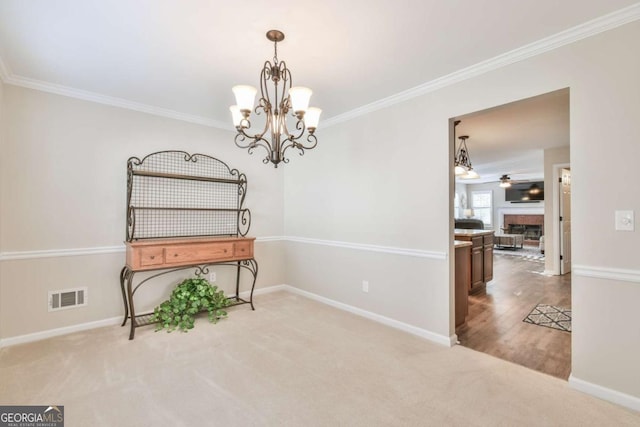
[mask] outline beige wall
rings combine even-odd
[[[493,205],[492,229],[497,233],[502,233],[502,228],[504,225],[502,218],[503,209],[517,209],[518,213],[526,214],[527,211],[532,210],[538,211],[543,210],[545,206],[545,202],[525,203],[512,203],[505,200],[505,189],[500,187],[498,182],[489,182],[491,183],[473,184],[467,184],[467,192],[469,200],[471,199],[471,191],[492,191]]]
[[[384,109],[319,131],[319,147],[303,161],[288,166],[285,172],[285,227],[286,235],[420,250],[450,254],[451,227],[449,201],[454,189],[449,119],[455,117],[563,88],[570,87],[573,194],[573,291],[575,306],[573,341],[573,376],[640,398],[640,373],[634,360],[640,359],[640,341],[635,328],[630,340],[629,331],[636,323],[634,310],[619,310],[614,303],[622,298],[640,301],[640,267],[637,256],[638,232],[626,233],[613,231],[614,209],[640,209],[640,198],[628,198],[629,191],[610,191],[622,182],[633,182],[633,170],[617,168],[622,152],[628,158],[640,157],[640,148],[629,135],[639,134],[640,55],[629,55],[640,35],[640,21],[601,34]],[[442,335],[453,334],[449,261],[423,258],[400,261],[390,253],[384,262],[377,253],[365,251],[347,256],[344,251],[319,250],[314,243],[290,243],[287,255],[289,284],[364,309],[372,309],[381,314]],[[606,269],[630,270],[631,285],[623,283]],[[382,281],[367,294],[359,290],[362,278]],[[607,275],[608,279],[586,286],[592,269]],[[384,304],[392,292],[404,297],[404,304]],[[616,325],[604,331],[599,320],[605,311],[608,325]],[[357,263],[345,261],[357,256]]]
[[[557,217],[559,217],[559,204],[558,183],[554,181],[554,165],[565,164],[570,163],[570,147],[561,147],[557,148],[544,150],[545,196],[548,201],[545,206],[545,271],[559,275],[560,271],[560,265],[558,257],[559,239],[560,237],[558,232],[559,224]]]
[[[4,107],[4,84],[0,79],[0,160],[4,155],[4,140],[5,130]],[[0,261],[0,302],[3,301],[3,288],[1,284],[3,267],[3,263]],[[2,338],[3,322],[3,313],[2,304],[0,303],[0,339]],[[0,173],[0,206],[3,204],[2,173]],[[0,253],[2,253],[2,239],[3,231],[1,221],[0,223]]]
[[[265,242],[257,244],[261,286],[285,282],[313,293],[446,337],[453,334],[450,254],[452,231],[450,203],[453,191],[451,118],[567,87],[571,89],[571,125],[573,192],[573,374],[576,378],[640,398],[640,380],[636,360],[640,359],[640,338],[632,302],[640,300],[640,266],[637,259],[638,232],[615,232],[612,213],[617,209],[640,210],[640,198],[629,197],[631,190],[609,191],[621,182],[634,182],[633,170],[616,168],[622,152],[628,158],[640,157],[640,147],[628,136],[639,134],[640,56],[630,54],[640,36],[639,21],[358,118],[318,131],[319,147],[277,171],[232,145],[232,133],[11,86],[2,87],[0,123],[0,250],[4,253],[120,245],[124,234],[125,164],[127,157],[164,149],[179,149],[213,155],[246,172],[249,178],[248,206],[253,210],[253,235],[305,237],[366,245],[347,248],[309,242]],[[123,253],[0,262],[0,338],[123,315],[117,278],[123,259]],[[51,314],[46,312],[46,290],[89,285],[90,306]],[[142,305],[152,306],[164,292],[159,285],[142,298]],[[368,294],[361,291],[362,279],[371,282]]]
[[[247,206],[252,210],[252,227],[249,235],[260,237],[283,235],[283,182],[282,172],[262,163],[258,155],[251,156],[234,146],[232,132],[215,129],[13,86],[5,85],[4,90],[4,139],[0,161],[0,189],[2,196],[0,211],[0,247],[3,255],[46,250],[81,249],[121,246],[125,236],[126,161],[131,156],[141,157],[154,151],[174,149],[211,155],[246,173],[248,180]],[[124,252],[106,254],[2,261],[0,276],[0,323],[0,337],[5,338],[118,316],[123,313],[118,276],[124,262]],[[258,287],[283,283],[280,241],[256,243],[256,252],[260,267]],[[89,306],[51,313],[47,312],[47,290],[89,286]],[[140,306],[152,306],[166,296],[166,283],[141,292]]]

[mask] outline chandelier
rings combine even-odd
[[[473,170],[472,164],[469,156],[469,152],[465,141],[470,137],[465,135],[459,137],[460,143],[455,151],[454,162],[454,169],[456,177],[463,179],[476,179],[480,178],[479,174]],[[461,122],[459,119],[454,122],[454,142],[456,138],[456,128]]]
[[[251,154],[258,146],[267,150],[267,156],[263,159],[263,163],[273,163],[276,168],[280,162],[288,163],[285,153],[290,148],[298,149],[301,156],[307,150],[313,149],[317,144],[315,133],[319,120],[321,109],[308,106],[312,90],[305,87],[292,87],[291,73],[284,61],[279,61],[277,55],[277,43],[284,40],[284,34],[277,30],[271,30],[266,33],[266,38],[274,43],[274,53],[273,62],[266,60],[260,75],[260,97],[254,110],[256,90],[253,86],[241,85],[232,87],[237,103],[230,107],[233,123],[237,131],[235,142],[238,147],[245,149]],[[263,113],[265,117],[265,125],[261,131],[252,135],[248,133],[251,126],[250,117],[253,110],[257,116]],[[290,129],[287,125],[287,117],[290,111],[290,117],[295,117],[295,126]]]
[[[479,174],[474,170],[471,162],[468,149],[466,144],[466,140],[470,137],[465,135],[459,137],[460,143],[456,152],[454,160],[455,170],[455,175],[462,179],[476,179],[480,178]]]
[[[505,174],[501,176],[499,186],[502,188],[508,188],[512,186],[511,180],[509,176]]]

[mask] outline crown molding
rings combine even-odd
[[[627,7],[602,16],[553,35],[438,78],[382,99],[373,102],[327,119],[322,122],[322,127],[326,128],[411,99],[472,78],[497,69],[558,48],[640,19],[640,2]],[[231,124],[213,119],[189,114],[128,100],[33,79],[12,74],[8,66],[0,56],[0,78],[4,83],[98,103],[206,126],[231,131]]]
[[[11,74],[0,58],[0,75],[6,84],[28,88],[64,96],[121,108],[177,120],[230,131],[231,129],[231,124],[200,116],[183,113],[172,110],[132,101],[126,99],[114,97],[61,85],[51,83]]]
[[[640,3],[635,4],[584,23],[529,44],[494,57],[398,93],[362,106],[322,121],[322,127],[326,128],[411,99],[478,76],[503,67],[544,53],[640,19]]]

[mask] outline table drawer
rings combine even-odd
[[[484,244],[485,246],[489,245],[493,245],[494,241],[494,235],[486,235],[488,236],[484,236]]]
[[[253,257],[253,241],[247,241],[245,242],[238,242],[234,243],[234,257],[250,258]]]
[[[140,266],[147,266],[160,265],[164,263],[163,254],[163,247],[151,247],[149,248],[145,248],[140,250]]]
[[[166,249],[165,256],[165,263],[169,264],[197,262],[211,262],[228,259],[233,257],[233,248],[234,244],[231,242],[226,243],[206,244],[199,244],[179,246],[174,246]]]

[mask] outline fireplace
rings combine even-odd
[[[542,225],[514,224],[509,224],[506,233],[509,234],[520,234],[524,235],[525,240],[539,240],[542,235]]]
[[[505,214],[504,217],[503,227],[504,233],[511,234],[520,234],[524,235],[524,241],[539,241],[540,237],[544,235],[544,215],[531,215],[523,214],[513,215]]]

